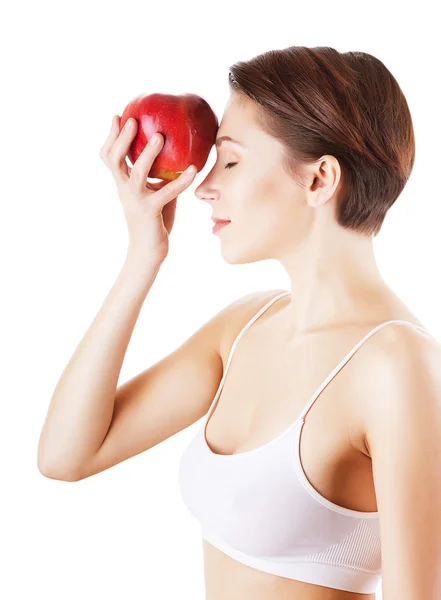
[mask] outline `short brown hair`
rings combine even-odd
[[[299,165],[317,161],[324,154],[333,155],[339,162],[342,173],[342,194],[337,209],[336,219],[341,226],[352,229],[364,235],[377,236],[387,212],[401,193],[412,171],[415,155],[415,143],[413,125],[407,101],[395,78],[380,60],[369,54],[361,52],[340,52],[331,47],[315,47],[293,46],[284,49],[270,50],[249,60],[236,63],[229,68],[229,88],[241,98],[247,97],[257,103],[258,125],[267,133],[282,143],[285,149],[284,166],[287,173],[300,182]]]

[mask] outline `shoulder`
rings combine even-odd
[[[281,294],[290,290],[278,289],[271,290],[261,290],[255,291],[240,297],[228,305],[223,311],[224,315],[223,324],[223,331],[220,342],[220,350],[222,355],[227,355],[232,345],[234,340],[241,330],[252,317],[272,299]]]
[[[396,323],[385,326],[375,333],[376,340],[366,350],[363,357],[364,365],[357,383],[357,396],[361,401],[360,406],[363,413],[363,433],[365,446],[372,458],[371,441],[383,432],[387,437],[387,428],[400,421],[404,429],[406,420],[410,426],[417,415],[430,414],[436,404],[441,408],[441,344],[432,336],[410,325]]]
[[[432,335],[405,323],[391,323],[379,329],[372,338],[373,343],[366,347],[366,352],[364,356],[366,360],[366,368],[363,373],[364,384],[372,380],[372,373],[381,374],[385,377],[389,375],[393,382],[396,378],[402,381],[402,376],[406,374],[402,367],[411,367],[411,372],[424,364],[428,368],[437,365],[436,370],[440,370],[441,343]],[[374,382],[379,378],[375,377]]]

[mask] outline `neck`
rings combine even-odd
[[[292,338],[339,323],[355,321],[368,315],[374,316],[391,292],[382,278],[377,266],[374,254],[372,238],[339,227],[334,229],[328,227],[327,234],[312,235],[297,247],[278,259],[290,277],[291,283],[291,298],[290,313],[287,335]]]

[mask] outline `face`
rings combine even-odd
[[[215,165],[195,191],[196,197],[209,203],[212,209],[212,216],[232,222],[214,234],[220,239],[223,257],[229,264],[245,264],[272,258],[279,259],[300,243],[311,227],[313,218],[313,210],[306,200],[306,193],[282,167],[282,144],[262,131],[256,123],[254,103],[248,99],[240,99],[233,94],[227,105],[217,133],[217,139],[225,135],[241,142],[243,147],[226,140],[216,150],[217,155]]]

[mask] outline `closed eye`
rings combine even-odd
[[[230,169],[238,163],[234,163],[234,162],[232,163],[227,163],[224,168],[226,169]]]

